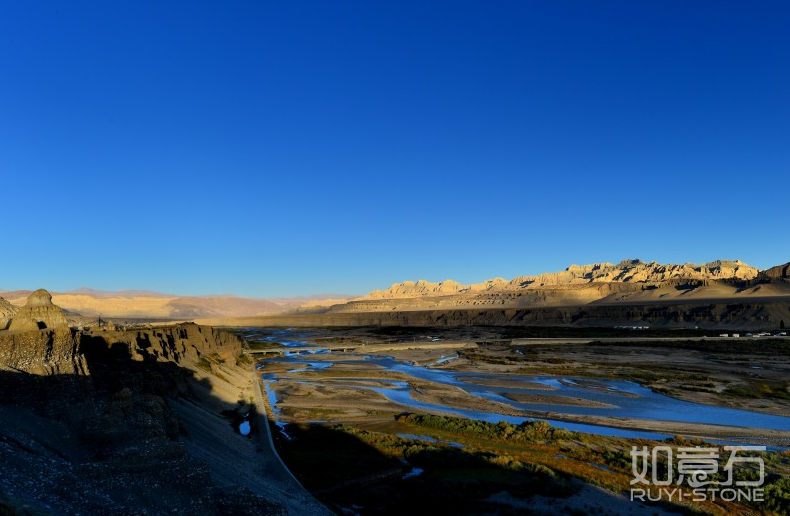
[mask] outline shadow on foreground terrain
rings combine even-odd
[[[178,364],[188,353],[201,357],[199,349],[186,350],[185,341],[176,342],[177,329],[157,335],[162,341],[152,345],[150,335],[140,333],[124,342],[115,342],[109,337],[71,332],[74,352],[70,363],[55,364],[54,369],[74,369],[68,374],[31,374],[7,363],[1,365],[17,371],[0,370],[0,515],[82,514],[87,515],[164,514],[248,515],[289,514],[288,507],[266,496],[267,472],[255,466],[258,441],[255,405],[241,398],[236,405],[215,394],[214,380],[223,378],[223,369],[212,365],[205,376]],[[68,342],[68,333],[39,332],[28,337],[36,344],[45,364],[53,364],[53,342]],[[251,437],[242,437],[233,427],[246,416],[253,425]],[[232,469],[232,460],[250,468],[242,471]],[[227,464],[210,453],[221,449]],[[8,346],[11,339],[3,339],[0,345]],[[204,351],[202,361],[210,363]],[[217,336],[209,329],[209,337]]]
[[[288,432],[292,440],[280,440],[278,447],[283,458],[305,486],[322,501],[338,513],[343,513],[350,509],[362,515],[443,514],[469,515],[474,514],[525,514],[524,510],[488,500],[493,495],[504,492],[521,499],[536,494],[553,497],[565,497],[579,490],[579,486],[570,478],[538,466],[518,468],[505,464],[496,464],[494,454],[439,445],[418,439],[383,438],[389,439],[392,452],[403,458],[385,454],[366,441],[367,433],[348,427],[329,427],[317,424],[289,425]]]

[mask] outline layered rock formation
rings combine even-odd
[[[579,266],[573,265],[558,273],[519,277],[509,281],[498,278],[474,285],[464,285],[451,281],[432,283],[424,281],[398,283],[383,291],[375,291],[363,297],[322,310],[303,311],[257,319],[215,320],[213,324],[308,326],[444,326],[467,325],[634,326],[769,329],[783,328],[790,316],[790,263],[761,272],[739,261],[717,261],[701,265],[665,265],[628,259],[615,265],[607,263]]]
[[[764,278],[778,280],[790,280],[790,263],[785,263],[787,264],[776,266],[761,272],[760,276]]]
[[[632,282],[656,284],[676,280],[700,280],[733,279],[748,280],[757,276],[759,270],[738,260],[732,261],[719,260],[702,265],[691,264],[677,265],[665,265],[654,262],[646,263],[639,260],[625,260],[616,265],[608,263],[578,266],[572,265],[562,272],[531,277],[518,278],[514,281],[523,286],[534,288],[551,285],[620,282]]]
[[[516,308],[497,308],[485,307],[429,310],[333,311],[317,314],[296,314],[240,319],[223,323],[244,326],[318,327],[395,326],[430,327],[483,326],[609,327],[630,326],[657,328],[679,328],[724,329],[748,331],[777,330],[790,320],[790,300],[783,298],[746,302],[693,302],[594,304],[571,306]]]
[[[11,319],[15,316],[19,309],[6,300],[0,296],[0,331],[7,329]]]
[[[667,300],[683,296],[704,299],[727,297],[738,293],[738,284],[754,280],[758,275],[758,270],[739,261],[717,261],[705,264],[664,265],[653,262],[648,263],[637,260],[626,260],[617,264],[603,263],[579,266],[572,265],[563,271],[532,276],[521,276],[508,281],[498,277],[478,284],[466,285],[450,280],[439,283],[431,283],[424,280],[398,283],[383,291],[377,290],[346,303],[335,305],[328,309],[327,313],[354,312],[372,312],[493,308],[510,308],[576,306],[600,302],[621,302],[627,299],[636,301]]]
[[[177,326],[126,332],[103,331],[93,333],[60,328],[20,332],[0,332],[0,513],[7,515],[49,514],[250,515],[323,514],[294,491],[286,492],[271,480],[271,465],[263,466],[257,438],[241,436],[229,415],[242,411],[259,429],[250,366],[240,367],[242,341],[234,335],[187,323]]]
[[[498,277],[478,284],[464,285],[452,280],[437,283],[433,283],[423,280],[398,283],[383,291],[376,290],[356,300],[396,299],[490,292],[501,292],[554,287],[580,286],[595,283],[635,283],[656,284],[681,280],[706,280],[729,279],[750,280],[758,275],[759,270],[739,261],[716,261],[701,265],[690,264],[678,265],[665,265],[654,262],[647,263],[640,260],[624,260],[616,265],[609,263],[602,263],[587,265],[572,265],[563,271],[532,276],[521,276],[508,281]]]
[[[72,333],[68,328],[58,328],[42,331],[8,332],[0,335],[0,370],[21,371],[34,375],[78,375],[87,374],[88,368],[83,355],[79,350],[79,344]]]
[[[25,306],[16,313],[11,320],[9,331],[21,331],[36,330],[52,328],[68,328],[68,322],[62,309],[52,303],[52,296],[45,289],[39,289],[29,295]]]

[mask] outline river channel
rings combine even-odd
[[[289,380],[304,372],[331,369],[335,363],[352,364],[357,363],[407,375],[414,378],[460,388],[469,394],[519,410],[538,411],[571,416],[595,416],[716,425],[747,426],[751,428],[790,431],[790,418],[731,408],[687,402],[654,392],[650,389],[630,381],[610,379],[595,379],[557,376],[531,376],[478,372],[461,372],[435,367],[452,361],[453,353],[426,367],[415,365],[386,356],[351,356],[344,354],[333,355],[317,346],[313,352],[270,359],[264,362],[286,365]],[[407,409],[436,411],[491,422],[503,420],[518,424],[528,418],[490,412],[468,410],[418,401],[412,396],[413,388],[408,382],[376,378],[372,375],[371,380],[377,380],[377,385],[365,386],[355,382],[354,388],[372,390]],[[628,429],[544,419],[557,427],[588,433],[612,436],[657,439],[669,437],[661,434]],[[278,329],[276,334],[268,337],[289,347],[302,347],[308,344],[309,335]],[[265,373],[265,366],[262,372],[273,407],[277,404],[276,389],[277,373]],[[540,399],[541,402],[515,401],[519,399]],[[321,383],[314,376],[304,382]],[[569,405],[567,399],[577,400]],[[343,379],[332,378],[333,383]]]

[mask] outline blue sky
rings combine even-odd
[[[738,258],[763,269],[790,260],[787,226],[790,154],[790,3],[775,1],[492,1],[154,2],[150,1],[36,2],[5,2],[0,9],[0,195],[3,212],[0,289],[49,288],[151,289],[186,294],[227,293],[264,297],[330,292],[361,293],[407,279],[477,281],[564,269],[568,264],[637,258],[676,263]]]

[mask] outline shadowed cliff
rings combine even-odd
[[[242,343],[237,337],[193,324],[143,331],[86,333],[63,329],[0,333],[0,514],[239,514],[295,514],[288,505],[290,496],[267,487],[267,472],[257,466],[256,455],[259,443],[254,437],[242,437],[234,428],[243,417],[256,422],[255,405],[249,395],[250,372],[238,365]]]
[[[755,298],[748,301],[695,302],[681,303],[677,302],[628,304],[591,304],[580,306],[568,306],[525,308],[483,308],[436,310],[395,310],[375,312],[345,312],[314,314],[302,314],[203,321],[213,324],[232,326],[314,327],[398,326],[421,327],[448,327],[486,325],[497,326],[547,326],[586,327],[646,326],[657,328],[689,328],[698,327],[704,329],[728,328],[762,330],[776,330],[790,324],[790,300],[769,298],[763,299]]]

